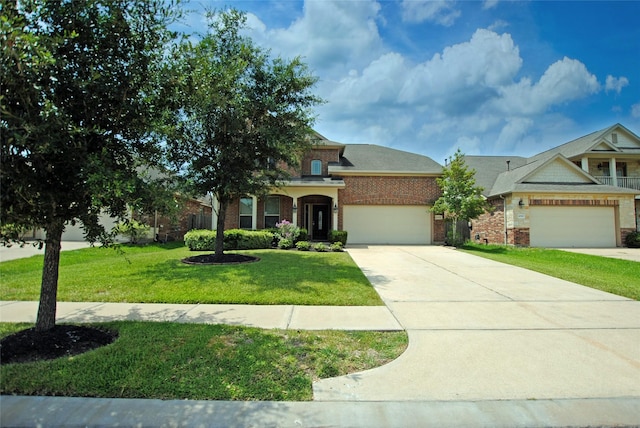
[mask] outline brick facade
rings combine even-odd
[[[311,175],[311,162],[314,160],[321,160],[322,164],[322,176],[329,176],[328,169],[329,163],[338,163],[340,160],[339,148],[328,148],[326,149],[313,149],[303,157],[302,164],[302,169],[301,176],[307,176]]]
[[[490,244],[505,244],[504,223],[504,204],[502,199],[495,199],[489,201],[493,209],[491,212],[482,214],[478,219],[472,221],[471,239],[476,242]]]
[[[357,205],[432,205],[441,193],[434,177],[377,176],[343,176],[346,187],[338,191],[340,204]]]
[[[150,233],[153,234],[155,227],[155,232],[160,240],[182,240],[186,232],[192,229],[199,228],[210,228],[212,211],[211,207],[203,204],[200,201],[193,199],[182,200],[183,207],[176,218],[160,215],[156,218],[154,214],[141,217],[140,220],[151,227]]]

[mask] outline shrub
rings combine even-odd
[[[309,241],[298,241],[295,245],[298,250],[301,251],[309,251],[311,247],[311,245]]]
[[[195,230],[188,231],[184,236],[185,245],[192,251],[196,251],[215,250],[215,243],[216,231],[208,230]]]
[[[333,230],[329,232],[329,241],[332,243],[341,242],[343,246],[345,246],[347,242],[348,233],[347,231],[339,230]]]
[[[287,220],[283,220],[282,222],[276,224],[277,229],[281,239],[286,239],[292,242],[292,243],[296,241],[300,233],[300,229]]]
[[[334,252],[342,252],[344,251],[342,242],[335,242],[330,245],[330,250]]]
[[[115,225],[112,230],[116,233],[124,236],[128,237],[130,243],[138,243],[138,240],[147,236],[150,230],[150,227],[133,219],[121,222]]]
[[[289,249],[293,247],[293,243],[290,239],[284,238],[280,238],[279,242],[278,243],[278,248],[281,249]]]
[[[632,232],[628,234],[625,238],[625,245],[630,248],[640,248],[640,232],[636,231],[637,232]]]
[[[260,249],[270,248],[273,236],[269,231],[250,231],[239,229],[224,230],[224,250],[237,250]],[[191,230],[185,234],[184,239],[187,246],[193,251],[215,251],[216,231],[210,230]]]
[[[314,250],[318,252],[326,252],[329,248],[328,246],[323,243],[318,243],[314,245]]]
[[[308,230],[305,228],[300,228],[299,230],[299,234],[297,240],[300,241],[308,241]]]

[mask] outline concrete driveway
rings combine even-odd
[[[560,250],[604,257],[615,258],[633,261],[640,262],[640,248],[615,247],[617,248],[560,248]]]
[[[410,341],[407,351],[398,359],[383,367],[346,376],[323,380],[314,383],[314,399],[322,401],[459,400],[615,399],[630,398],[640,400],[640,302],[631,300],[530,271],[481,258],[452,249],[434,246],[349,248],[349,253],[373,284],[393,314],[408,332]],[[640,406],[631,417],[640,424]]]

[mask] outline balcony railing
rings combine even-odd
[[[617,187],[627,188],[631,189],[640,190],[640,177],[617,177]],[[596,176],[595,178],[599,180],[603,184],[609,185],[613,185],[613,178],[609,176]]]

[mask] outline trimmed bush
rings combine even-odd
[[[342,242],[335,242],[330,245],[330,250],[334,252],[342,252],[344,251]]]
[[[637,232],[632,232],[628,234],[625,238],[625,245],[630,248],[640,248],[640,232],[635,231]]]
[[[347,242],[348,232],[343,230],[333,230],[329,232],[329,234],[328,238],[331,243],[341,242],[343,246],[345,246]]]
[[[273,234],[267,231],[250,231],[239,229],[224,230],[224,250],[231,250],[265,249],[270,248],[273,238]],[[191,230],[185,234],[184,239],[187,246],[193,251],[215,251],[216,231],[212,230]]]
[[[295,245],[298,250],[301,251],[309,251],[311,247],[311,245],[309,241],[298,241]]]

